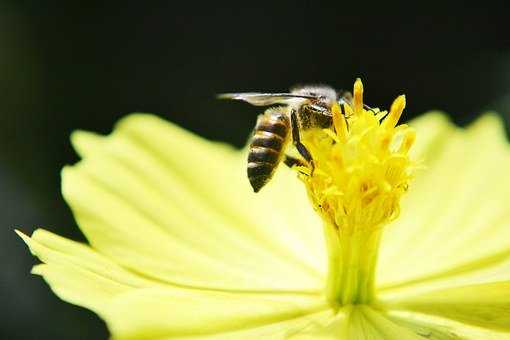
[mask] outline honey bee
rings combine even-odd
[[[279,104],[279,106],[269,107],[263,114],[259,115],[254,130],[249,147],[247,169],[247,175],[250,183],[255,193],[259,192],[261,188],[270,181],[277,167],[282,161],[290,167],[294,165],[302,165],[307,166],[313,170],[313,160],[311,154],[301,141],[300,133],[315,128],[329,128],[333,125],[332,112],[332,106],[338,103],[343,110],[342,103],[351,101],[351,93],[342,91],[338,92],[329,86],[317,85],[295,87],[288,93],[258,93],[254,92],[242,93],[228,93],[219,95],[218,98],[225,99],[240,100],[256,106],[267,106]],[[289,156],[287,152],[290,140],[302,159]]]

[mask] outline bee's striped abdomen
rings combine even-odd
[[[247,175],[253,190],[257,192],[270,180],[276,168],[280,162],[286,146],[290,129],[290,124],[288,116],[284,113],[282,108],[271,108],[266,111],[264,115],[259,116],[249,149],[248,158]]]

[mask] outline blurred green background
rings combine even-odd
[[[154,112],[207,138],[226,141],[242,147],[260,110],[242,103],[216,101],[213,94],[228,91],[284,91],[295,83],[320,82],[339,88],[350,88],[358,75],[364,79],[368,105],[387,107],[396,95],[406,93],[408,101],[406,120],[431,109],[445,110],[458,124],[466,124],[487,109],[498,110],[505,120],[510,112],[510,39],[506,4],[485,2],[476,8],[447,2],[435,4],[428,2],[418,9],[412,1],[391,9],[386,2],[376,7],[364,2],[357,7],[339,1],[331,6],[309,1],[275,2],[265,5],[261,2],[237,3],[154,2],[0,1],[0,218],[1,308],[0,339],[105,339],[109,335],[102,321],[89,311],[64,303],[54,296],[42,280],[28,274],[35,260],[12,231],[15,226],[28,233],[40,226],[78,240],[84,240],[59,192],[60,168],[77,160],[68,140],[71,131],[78,128],[108,133],[119,118],[132,111]]]

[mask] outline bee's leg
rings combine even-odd
[[[302,145],[300,139],[298,123],[297,119],[296,112],[293,108],[291,111],[291,119],[292,133],[293,143],[300,154],[308,163],[311,167],[313,173],[314,166],[312,157],[310,153],[303,143]]]
[[[306,166],[306,164],[300,159],[287,155],[285,155],[284,164],[291,168],[294,166]]]
[[[284,164],[290,168],[294,167],[295,166],[303,167],[307,167],[307,165],[303,160],[287,155],[285,155]],[[309,175],[309,173],[302,171],[304,170],[299,169],[298,171],[302,174],[305,175]]]

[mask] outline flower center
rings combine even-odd
[[[406,191],[415,167],[413,162],[408,158],[408,153],[415,139],[415,132],[405,124],[396,126],[405,106],[405,96],[399,96],[393,103],[389,112],[365,108],[363,104],[363,85],[359,79],[355,82],[352,102],[333,106],[333,125],[331,129],[307,131],[303,137],[304,143],[311,153],[314,160],[314,170],[301,169],[300,179],[304,182],[311,202],[324,221],[324,229],[329,258],[328,278],[326,288],[327,299],[335,306],[370,303],[374,298],[374,277],[380,238],[384,225],[398,217],[399,213],[400,198]]]

